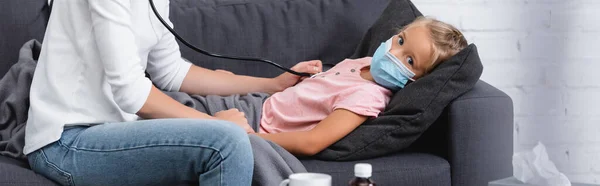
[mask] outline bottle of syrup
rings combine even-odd
[[[349,186],[376,186],[375,182],[371,179],[370,179],[372,175],[372,167],[370,164],[364,163],[356,163],[354,167],[355,177],[349,182]]]

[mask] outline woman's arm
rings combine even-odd
[[[137,114],[138,115],[143,118],[185,118],[208,119],[213,119],[224,120],[232,122],[236,124],[244,129],[248,132],[251,132],[252,130],[248,124],[243,112],[236,109],[232,109],[215,113],[214,117],[198,111],[192,108],[186,106],[174,100],[155,87],[153,87],[148,98],[144,105]]]
[[[251,92],[275,92],[283,89],[280,84],[269,78],[260,78],[236,75],[213,71],[193,65],[183,59],[181,55],[180,48],[173,35],[164,26],[160,25],[160,29],[156,29],[160,37],[158,43],[154,46],[149,54],[147,70],[153,82],[159,90],[172,91],[179,91],[199,95],[222,95],[243,94]],[[169,1],[157,2],[158,9],[162,15],[169,15]],[[169,19],[165,19],[168,25],[174,26]],[[153,16],[152,19],[157,19]]]
[[[137,115],[143,118],[149,119],[162,118],[185,118],[208,119],[217,119],[209,115],[198,111],[190,107],[188,107],[176,101],[170,97],[165,94],[157,88],[153,86],[149,95],[146,101],[142,107],[137,113]]]
[[[271,134],[255,134],[263,138],[274,142],[281,146],[293,154],[298,155],[311,156],[318,153],[347,135],[365,121],[367,120],[367,116],[360,115],[345,109],[336,109],[327,117],[325,119],[318,123],[316,127],[309,131],[277,133]]]
[[[273,93],[281,91],[297,83],[302,78],[300,77],[286,72],[275,78],[262,78],[238,75],[231,73],[226,73],[215,71],[193,65],[185,77],[181,86],[180,91],[191,94],[206,95],[221,95],[244,94],[252,92],[263,92],[272,94]],[[292,68],[292,70],[314,74],[322,71],[322,63],[318,60],[313,60],[299,63]]]
[[[236,94],[244,94],[252,92],[261,92],[272,93],[280,91],[286,88],[272,78],[262,78],[225,73],[211,70],[197,66],[192,65],[184,79],[180,89],[181,92],[185,92],[190,94],[203,95],[220,95],[224,96]]]
[[[137,55],[138,49],[132,27],[131,18],[131,2],[122,0],[89,0],[88,2],[93,35],[97,50],[103,69],[97,69],[104,71],[106,81],[110,86],[115,101],[119,108],[128,113],[136,113],[142,106],[146,100],[150,92],[152,85],[149,79],[145,77],[143,68],[141,64],[141,60]]]
[[[121,110],[129,113],[136,114],[144,118],[188,118],[217,119],[213,117],[195,110],[179,103],[166,95],[153,86],[151,81],[145,77],[144,70],[141,64],[141,60],[137,55],[138,49],[132,27],[131,18],[131,1],[127,0],[88,0],[89,5],[90,17],[93,25],[92,30],[100,59],[102,63],[106,80],[110,87],[115,101]],[[245,119],[243,116],[229,116],[234,114],[229,114],[218,119],[226,119],[243,124]]]

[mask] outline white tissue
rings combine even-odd
[[[534,185],[555,186],[571,186],[570,182],[566,176],[558,171],[554,163],[549,160],[546,150],[545,146],[539,141],[538,144],[534,147],[532,151],[521,152],[514,154],[512,163],[513,165],[513,176],[522,182]]]

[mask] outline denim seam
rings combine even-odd
[[[70,150],[82,151],[97,152],[110,152],[125,151],[129,150],[145,148],[152,147],[173,146],[188,147],[196,147],[207,148],[213,150],[217,152],[221,161],[219,162],[218,166],[222,173],[224,172],[223,162],[225,159],[222,154],[218,149],[211,147],[200,145],[180,144],[176,145],[172,144],[160,144],[146,145],[129,148],[116,149],[104,151],[100,150],[95,150],[82,148],[70,147],[64,144],[59,140],[58,142],[60,146],[62,146]],[[223,175],[224,174],[220,174],[220,182],[224,181],[223,180]]]
[[[54,169],[60,172],[61,174],[66,175],[66,180],[69,184],[70,185],[74,185],[71,174],[61,169],[55,164],[49,161],[43,150],[44,149],[40,149],[40,154],[44,160],[44,162],[51,166]]]
[[[131,150],[144,148],[153,147],[173,146],[188,147],[197,147],[210,149],[217,152],[221,161],[218,166],[219,166],[222,172],[223,172],[222,160],[226,160],[225,159],[219,149],[202,145],[179,144],[175,145],[176,144],[161,144],[145,145],[128,148],[115,149],[109,150],[96,150],[84,148],[70,147],[64,144],[59,140],[58,143],[62,146],[70,150],[82,151],[95,152],[114,152]],[[221,182],[222,180],[222,175],[220,178]]]
[[[143,145],[125,148],[117,148],[108,150],[104,150],[92,149],[81,147],[70,147],[63,143],[59,140],[58,143],[62,146],[70,150],[86,151],[95,152],[110,152],[123,151],[137,149],[151,147],[172,146],[194,147],[198,147],[211,149],[219,153],[219,155],[223,160],[223,157],[221,153],[218,149],[208,146],[191,144],[159,144]]]

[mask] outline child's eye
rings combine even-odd
[[[412,67],[414,63],[414,62],[412,57],[408,57],[407,59],[408,65],[409,63]]]
[[[400,36],[399,35],[398,40],[399,45],[403,45],[404,41],[402,36]]]

